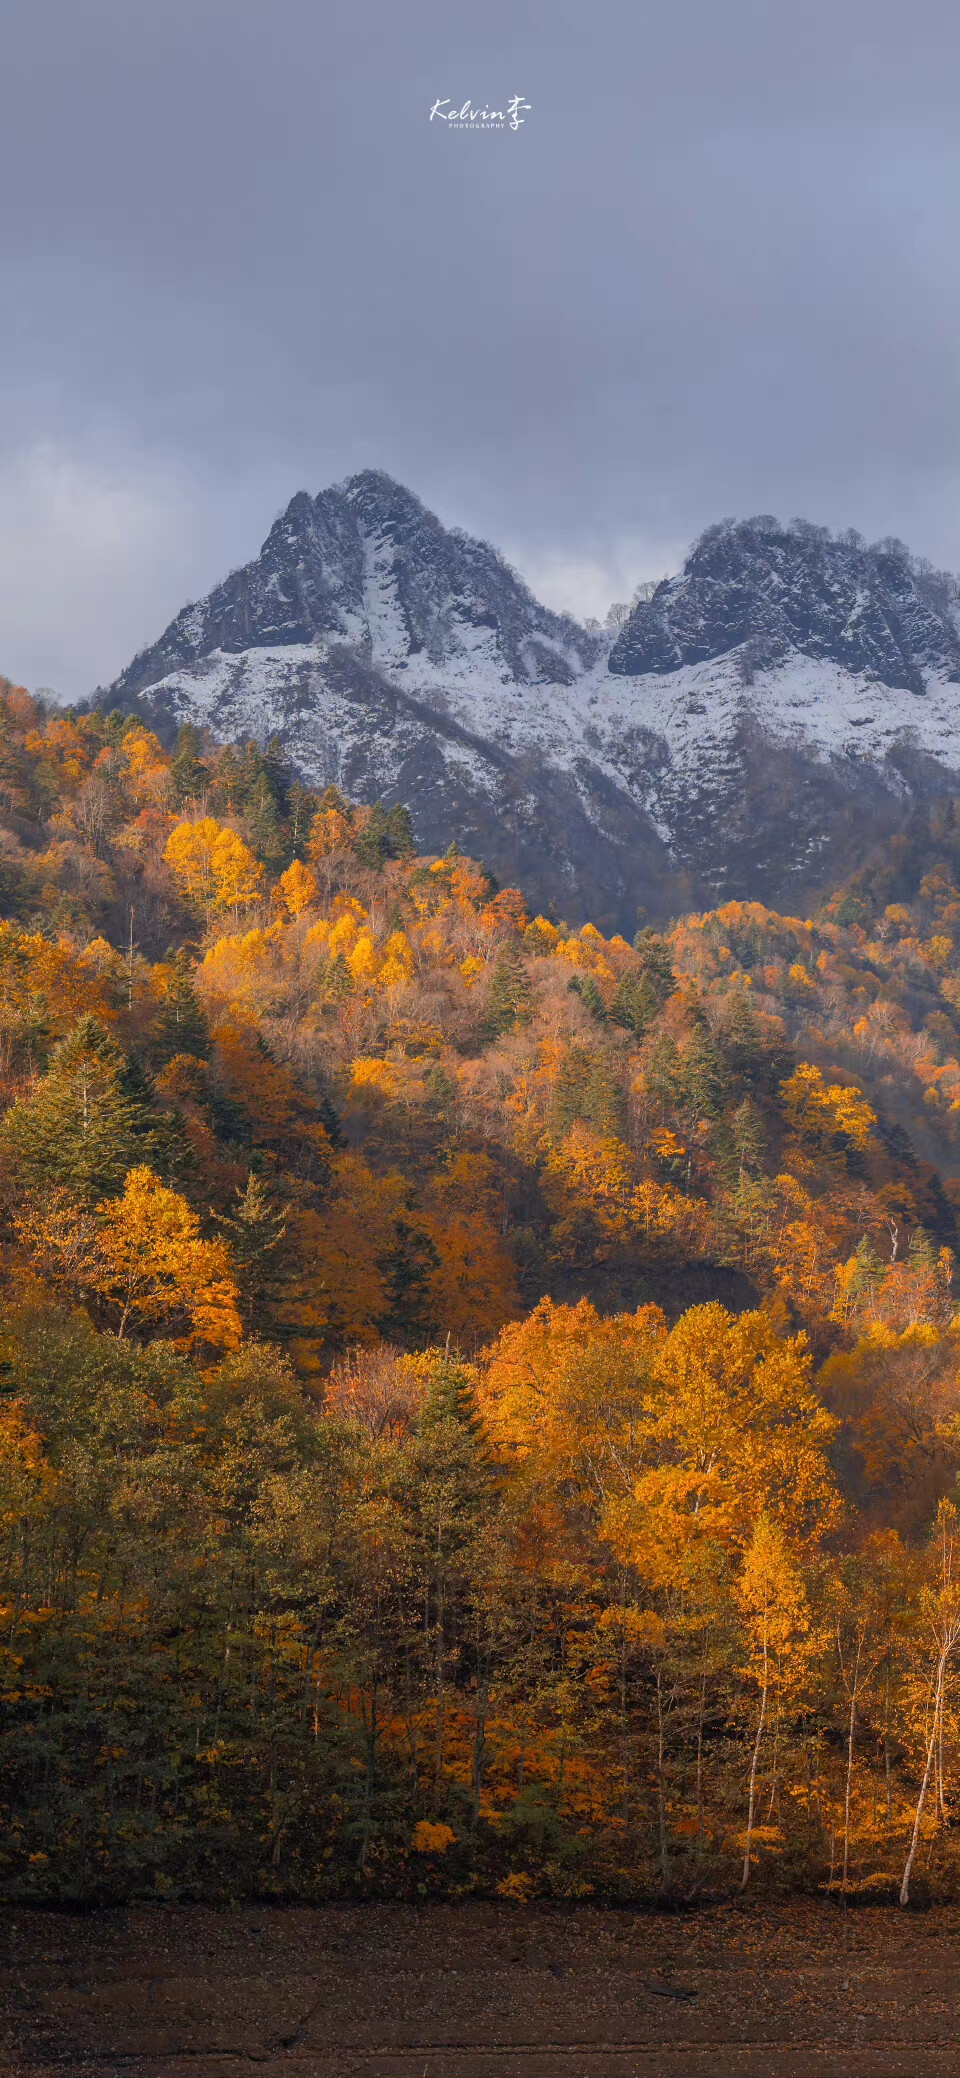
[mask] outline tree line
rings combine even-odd
[[[187,728],[170,752],[133,716],[55,712],[0,686],[0,973],[0,1515],[3,1525],[0,1881],[10,1896],[39,1898],[497,1890],[504,1896],[671,1895],[771,1882],[915,1895],[951,1882],[957,1753],[955,1186],[944,1152],[960,1086],[955,817],[926,815],[808,920],[738,903],[627,939],[539,915],[460,850],[420,857],[407,811],[300,786],[274,747],[221,748]]]

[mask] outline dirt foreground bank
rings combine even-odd
[[[231,2078],[256,2071],[260,2078],[896,2078],[957,2078],[960,1912],[946,1909],[914,1914],[876,1908],[848,1910],[802,1901],[722,1906],[686,1916],[490,1904],[331,1907],[315,1910],[142,1908],[84,1916],[10,1912],[0,1918],[0,2070],[5,2078]]]

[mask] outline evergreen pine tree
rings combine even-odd
[[[856,1268],[850,1288],[851,1293],[858,1296],[878,1283],[883,1275],[884,1266],[873,1241],[869,1234],[864,1234],[855,1252]]]
[[[87,1015],[54,1051],[49,1069],[30,1097],[15,1102],[3,1123],[1,1139],[16,1160],[18,1180],[32,1190],[63,1186],[84,1200],[95,1201],[118,1192],[129,1168],[154,1161],[158,1151],[157,1114],[153,1111],[145,1078],[92,1015]]]
[[[286,1232],[286,1223],[281,1212],[273,1205],[260,1179],[251,1170],[245,1193],[236,1192],[233,1213],[221,1216],[218,1222],[230,1244],[232,1262],[243,1294],[243,1309],[248,1329],[254,1325],[258,1306],[271,1280],[271,1271]]]
[[[228,745],[221,751],[217,761],[216,786],[218,813],[225,807],[231,813],[239,811],[242,804],[244,789],[244,775],[241,753],[235,745]]]
[[[483,1432],[477,1408],[474,1386],[470,1370],[446,1349],[433,1370],[418,1423],[421,1434],[447,1421],[455,1422],[474,1442],[480,1442]]]
[[[182,1117],[178,1109],[158,1108],[151,1080],[137,1054],[126,1054],[120,1081],[121,1093],[133,1104],[138,1122],[135,1129],[139,1142],[138,1163],[146,1163],[164,1180],[187,1177],[195,1169],[196,1157],[183,1128]]]
[[[264,751],[257,751],[258,767],[258,777],[262,777],[268,786],[279,816],[286,819],[290,809],[289,784],[289,770],[280,738],[275,734],[270,737]]]
[[[715,1034],[728,1072],[733,1080],[755,1090],[772,1092],[790,1071],[793,1053],[784,1039],[773,1039],[765,1032],[748,988],[737,987],[726,997],[721,1022]]]
[[[573,976],[568,986],[570,990],[578,995],[586,1008],[599,1022],[606,1022],[607,1013],[603,998],[595,978],[589,974]]]
[[[413,856],[414,848],[411,818],[407,809],[399,804],[388,811],[380,801],[373,806],[363,827],[355,837],[353,847],[356,855],[370,870],[380,871],[388,859],[407,858]]]
[[[623,1137],[626,1130],[626,1107],[624,1093],[615,1064],[606,1052],[597,1052],[592,1056],[585,1096],[583,1117],[598,1132],[606,1136]]]
[[[454,1119],[453,1103],[456,1096],[456,1086],[443,1067],[436,1063],[428,1069],[424,1079],[429,1114],[437,1125],[451,1125]]]
[[[183,724],[178,732],[174,753],[171,763],[171,772],[177,804],[181,806],[204,793],[210,782],[210,773],[201,756],[201,740],[199,730],[192,724]]]
[[[681,1058],[680,1069],[684,1100],[687,1107],[697,1120],[713,1121],[722,1114],[727,1092],[723,1061],[718,1048],[706,1028],[698,1026],[689,1045]]]
[[[732,1143],[740,1174],[756,1175],[762,1172],[766,1148],[766,1138],[760,1113],[750,1098],[746,1098],[733,1114],[730,1123]]]
[[[718,1035],[725,1059],[733,1075],[741,1079],[751,1079],[755,1074],[763,1048],[761,1024],[748,990],[738,987],[730,993],[724,1004],[722,1021]]]
[[[378,1257],[378,1266],[385,1279],[388,1296],[388,1306],[379,1323],[384,1339],[397,1341],[405,1347],[414,1347],[421,1343],[434,1325],[431,1315],[429,1289],[430,1277],[439,1265],[439,1256],[430,1236],[406,1219],[395,1220],[393,1244]]]
[[[548,1125],[551,1137],[555,1141],[562,1140],[574,1124],[585,1117],[590,1079],[592,1058],[588,1048],[571,1044],[561,1060],[554,1085],[548,1115]]]
[[[302,860],[311,823],[319,805],[317,793],[303,787],[297,780],[288,789],[289,815],[289,839],[292,856]]]
[[[150,1059],[156,1066],[161,1066],[179,1054],[187,1054],[202,1059],[208,1058],[210,1048],[209,1025],[193,985],[191,964],[187,955],[179,951],[172,960],[172,972],[161,1008],[148,1029],[147,1046]]]
[[[344,954],[340,951],[330,963],[323,978],[323,998],[325,1004],[337,1005],[349,995],[353,986],[353,979]]]
[[[922,1226],[917,1226],[911,1235],[908,1250],[908,1264],[911,1270],[918,1272],[931,1271],[935,1268],[936,1259],[933,1244]]]
[[[674,991],[676,982],[669,951],[663,939],[648,926],[638,932],[634,939],[634,948],[640,956],[641,970],[649,982],[659,1008]]]
[[[626,1127],[625,1099],[615,1061],[604,1051],[572,1044],[567,1050],[559,1066],[548,1115],[550,1137],[556,1141],[564,1139],[574,1124],[583,1121],[605,1136],[623,1137]]]
[[[391,857],[404,859],[413,857],[415,849],[412,821],[409,810],[401,804],[397,804],[389,811],[388,822],[390,841],[392,846]]]
[[[371,808],[368,818],[354,839],[353,849],[360,862],[372,871],[380,872],[387,858],[394,855],[388,814],[380,801]]]
[[[323,1127],[331,1146],[334,1150],[346,1148],[347,1142],[346,1136],[342,1128],[340,1118],[329,1096],[322,1094],[316,1100],[316,1112],[319,1124]]]
[[[532,1009],[533,993],[527,969],[517,946],[509,941],[501,947],[494,965],[484,1025],[487,1035],[492,1038],[501,1036],[528,1020]]]
[[[668,1033],[659,1033],[654,1041],[647,1070],[650,1087],[663,1105],[671,1109],[680,1103],[684,1089],[681,1057],[674,1041]]]
[[[244,824],[256,856],[267,865],[277,866],[287,857],[289,848],[286,839],[277,802],[265,778],[261,778],[246,797],[243,812]]]
[[[649,974],[642,971],[638,974],[629,974],[622,977],[615,992],[609,1013],[611,1021],[633,1032],[640,1039],[657,1016],[659,1007],[657,994]]]

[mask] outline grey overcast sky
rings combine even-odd
[[[952,0],[419,0],[0,0],[3,143],[0,363],[0,672],[74,696],[108,680],[183,605],[256,550],[286,499],[372,465],[398,475],[445,519],[495,540],[549,604],[597,614],[640,579],[676,568],[692,536],[716,518],[764,511],[901,537],[939,563],[957,563],[957,51]],[[428,115],[434,100],[500,107],[514,94],[531,104],[518,131],[455,130]]]

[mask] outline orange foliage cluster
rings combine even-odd
[[[198,1720],[168,1736],[212,1757],[197,1827],[219,1824],[225,1711],[245,1752],[246,1711],[287,1709],[289,1738],[355,1735],[363,1795],[343,1837],[366,1882],[381,1754],[414,1786],[405,1856],[453,1863],[466,1823],[521,1842],[501,1893],[520,1896],[557,1815],[604,1834],[607,1875],[652,1786],[652,1862],[664,1890],[679,1857],[754,1859],[793,1834],[805,1753],[809,1828],[813,1732],[866,1652],[871,1737],[889,1742],[943,1803],[954,1723],[951,1489],[960,1457],[953,1304],[956,1186],[945,1132],[960,1103],[960,904],[948,861],[951,817],[917,826],[810,920],[739,902],[627,939],[540,915],[461,853],[417,856],[406,814],[296,785],[273,748],[219,749],[187,729],[170,750],[136,717],[57,713],[0,684],[0,1179],[6,1300],[26,1291],[34,1319],[69,1322],[46,1370],[106,1366],[97,1442],[46,1454],[59,1414],[41,1379],[5,1403],[0,1429],[0,1511],[41,1571],[11,1608],[40,1611],[50,1581],[65,1622],[109,1622],[155,1654],[161,1606],[217,1608],[196,1622]],[[271,1731],[252,1801],[278,1867],[300,1792],[280,1792]],[[75,1526],[108,1461],[118,1531],[98,1574],[77,1557],[101,1532]],[[173,1539],[161,1590],[146,1560],[145,1523]],[[553,1888],[577,1896],[575,1857],[543,1848]],[[707,1795],[705,1747],[724,1727],[734,1746]],[[837,1839],[836,1785],[824,1760],[816,1788]],[[327,1816],[335,1832],[351,1798],[339,1776]],[[32,1341],[16,1330],[9,1364],[29,1372]],[[847,1775],[843,1882],[853,1839]]]
[[[310,1372],[351,1343],[449,1333],[474,1346],[547,1290],[566,1297],[578,1286],[599,1300],[775,1294],[825,1351],[858,1330],[937,1319],[955,1216],[935,1118],[958,1104],[956,944],[960,904],[934,832],[915,842],[914,901],[882,901],[894,882],[838,896],[814,921],[781,917],[754,903],[733,903],[634,942],[528,914],[518,890],[494,890],[484,869],[458,853],[419,859],[401,817],[292,787],[273,753],[217,751],[187,730],[172,753],[137,719],[42,712],[21,689],[7,687],[1,707],[8,921],[0,927],[0,1070],[8,1103],[42,1080],[56,1043],[91,1013],[135,1062],[182,1150],[163,1175],[226,1247],[254,1176],[276,1239],[259,1257],[245,1221],[247,1327],[285,1340]],[[852,1266],[866,1237],[884,1272],[866,1288]],[[934,1291],[909,1256],[910,1241],[942,1261]]]

